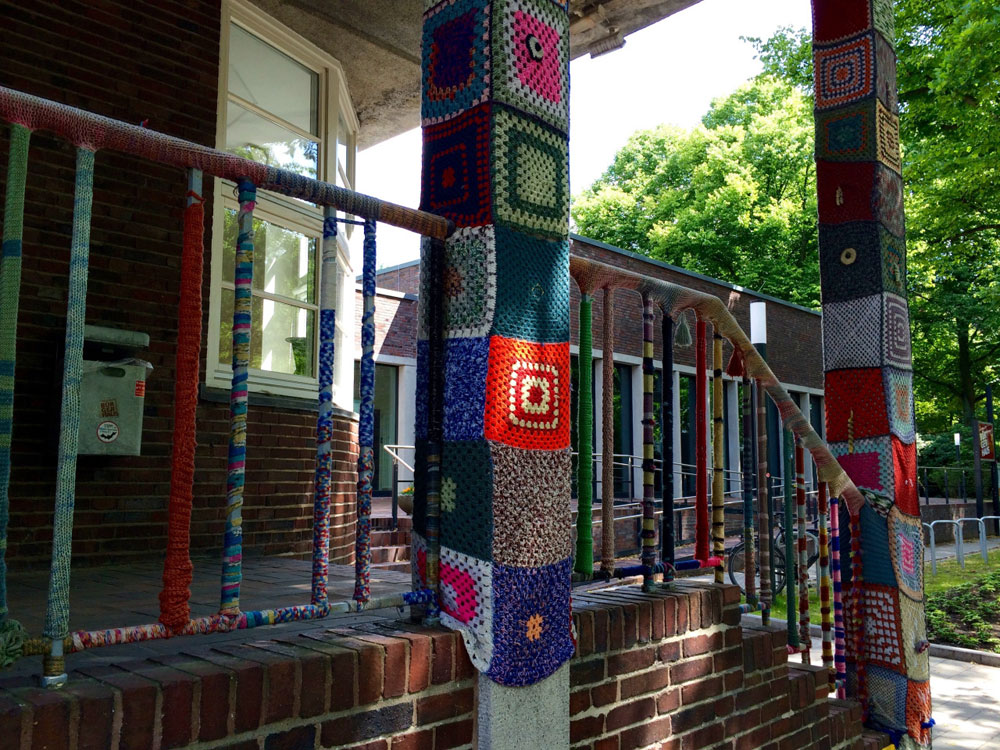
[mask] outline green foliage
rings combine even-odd
[[[573,202],[573,216],[577,229],[585,235],[661,260],[802,304],[816,306],[819,300],[819,285],[811,105],[805,95],[787,83],[761,76],[713,104],[700,126],[688,131],[669,126],[635,133],[618,153],[606,173]]]

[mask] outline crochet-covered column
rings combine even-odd
[[[418,361],[413,571],[421,586],[425,579],[427,552],[428,437],[433,431],[427,384],[443,377],[440,466],[440,603],[442,624],[462,632],[472,663],[491,680],[505,686],[529,686],[554,673],[573,654],[570,613],[571,544],[568,187],[568,15],[565,5],[551,0],[430,0],[424,3],[422,99],[423,157],[421,207],[451,220],[456,228],[444,246],[443,272],[432,278],[426,265],[429,244],[424,245]],[[427,324],[433,304],[443,306],[443,358],[436,370],[428,365],[433,340]],[[519,728],[480,713],[480,739],[518,735]],[[530,740],[533,746],[569,746],[561,736]],[[481,702],[502,701],[504,692],[480,690]],[[562,697],[552,706],[557,717],[566,713]],[[554,731],[566,731],[562,721],[550,721]]]
[[[906,296],[904,222],[892,1],[888,0],[813,0],[817,171],[827,433],[831,449],[867,500],[849,509],[860,539],[854,538],[840,550],[859,548],[861,561],[851,560],[852,578],[843,582],[847,611],[847,693],[862,698],[867,725],[887,731],[903,747],[930,746],[930,700],[928,647],[924,627],[922,540],[917,491],[910,334]]]

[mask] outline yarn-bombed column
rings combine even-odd
[[[336,331],[334,306],[337,296],[337,260],[338,248],[336,210],[328,206],[324,210],[323,233],[321,249],[320,327],[317,430],[316,439],[316,461],[314,489],[313,550],[311,604],[322,605],[328,601],[328,576],[330,511],[332,498],[333,376]]]
[[[374,474],[374,406],[375,372],[374,352],[375,336],[376,230],[374,220],[365,220],[364,227],[362,291],[363,303],[361,330],[362,356],[360,366],[359,448],[357,493],[357,514],[355,548],[355,587],[353,598],[360,603],[366,602],[370,597],[372,483]]]
[[[654,428],[655,424],[653,391],[655,372],[653,362],[654,347],[653,338],[654,306],[648,294],[642,294],[643,346],[642,355],[643,381],[643,460],[642,464],[643,476],[643,504],[641,542],[641,562],[645,570],[643,574],[643,590],[652,590],[654,583],[651,571],[656,562],[655,477],[654,452]]]
[[[22,261],[23,225],[28,154],[31,130],[21,125],[13,124],[10,129],[10,138],[3,219],[3,231],[0,247],[3,256],[0,262],[0,638],[11,628],[20,628],[13,620],[8,627],[6,544],[9,519],[9,488],[15,380],[16,344]]]
[[[753,448],[754,434],[753,425],[754,421],[752,388],[750,379],[744,373],[742,379],[742,407],[743,429],[742,464],[742,482],[744,525],[744,575],[746,600],[750,610],[756,610],[759,601],[757,591],[757,562],[754,518],[754,452]]]
[[[252,286],[254,254],[253,229],[253,214],[256,198],[256,187],[250,180],[240,180],[237,187],[239,204],[237,244],[235,258],[235,285],[232,336],[232,380],[230,400],[230,430],[227,490],[226,520],[224,542],[220,614],[237,615],[240,610],[239,596],[242,577],[242,508],[245,477],[246,443],[248,400],[248,372],[251,344],[252,314]]]
[[[696,369],[695,378],[696,382],[695,427],[696,476],[695,519],[695,559],[703,561],[709,557],[709,527],[707,469],[707,440],[706,407],[707,398],[706,327],[705,321],[699,318],[696,323]]]
[[[193,565],[190,556],[190,524],[192,508],[197,428],[196,424],[201,346],[203,266],[204,248],[204,210],[202,194],[203,173],[199,170],[188,170],[188,191],[184,219],[181,264],[181,284],[178,307],[178,325],[172,441],[171,480],[168,508],[168,538],[163,573],[163,587],[160,593],[160,622],[172,630],[180,630],[190,622],[190,586],[193,575]]]
[[[839,516],[839,499],[835,496],[830,498],[831,535],[831,571],[833,590],[834,631],[834,661],[838,699],[846,698],[846,635],[842,591]]]
[[[668,312],[663,311],[661,331],[662,336],[661,411],[661,426],[663,466],[660,541],[660,558],[665,565],[672,566],[675,560],[674,529],[674,446],[673,442],[675,417],[673,407],[674,390],[673,385],[674,366],[673,368],[674,320]],[[668,566],[664,573],[664,580],[670,580],[672,572]]]
[[[804,451],[800,442],[796,439],[794,451],[795,472],[796,524],[797,564],[799,608],[799,636],[802,649],[802,661],[806,664],[810,663],[810,650],[811,646],[808,581],[809,577],[806,497],[804,465]]]
[[[442,623],[461,632],[473,665],[502,685],[530,685],[555,672],[573,653],[570,615],[571,537],[570,490],[568,170],[568,12],[552,0],[447,0],[425,3],[423,31],[422,121],[423,129],[422,208],[450,219],[457,228],[444,245],[443,271],[438,279],[422,272],[416,425],[418,463],[415,481],[413,560],[418,584],[423,578],[427,556],[430,410],[425,386],[438,374],[444,377],[440,465],[440,598]],[[429,366],[430,287],[437,283],[443,312],[443,359],[436,374]]]
[[[90,229],[93,197],[94,151],[80,146],[77,150],[74,204],[69,270],[63,377],[62,386],[52,550],[48,595],[43,635],[51,640],[51,650],[43,661],[43,683],[60,684],[65,681],[65,665],[62,647],[64,638],[69,634],[69,588],[78,442],[80,418],[80,393],[89,261]]]
[[[930,692],[924,616],[921,525],[918,505],[909,320],[906,299],[904,221],[892,0],[813,0],[816,144],[827,432],[831,450],[867,500],[849,509],[861,539],[851,538],[849,548],[861,551],[849,564],[861,574],[844,585],[848,612],[848,692],[863,699],[867,725],[887,732],[902,747],[927,747],[930,743]]]
[[[614,498],[614,412],[613,405],[614,383],[614,325],[615,319],[614,290],[607,286],[604,290],[603,303],[602,379],[602,437],[601,502],[602,536],[601,572],[609,575],[613,573],[615,566],[615,521]]]
[[[723,382],[722,371],[722,337],[714,326],[713,332],[713,476],[711,501],[712,505],[712,554],[724,561],[725,543],[724,505],[725,499],[724,456]],[[714,579],[716,583],[724,583],[724,562],[715,567]]]
[[[592,534],[593,518],[592,500],[593,496],[593,402],[592,375],[593,371],[592,332],[592,297],[587,293],[581,293],[579,309],[579,356],[578,361],[579,395],[577,401],[578,420],[577,523],[577,535],[574,571],[588,575],[593,574],[593,538]],[[602,568],[605,563],[602,555]]]

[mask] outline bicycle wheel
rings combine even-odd
[[[783,591],[786,578],[786,573],[785,558],[783,544],[783,535],[778,535],[774,540],[772,544],[771,557],[771,566],[774,573],[775,589],[773,593],[774,596]]]
[[[728,576],[733,584],[739,586],[742,593],[745,594],[745,576],[743,575],[745,564],[745,542],[741,542],[730,549],[727,558],[727,564]]]

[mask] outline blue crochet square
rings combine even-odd
[[[906,676],[885,668],[868,665],[866,671],[872,718],[885,728],[896,731],[906,730],[906,706],[907,680]]]
[[[568,241],[549,241],[498,225],[496,229],[497,301],[494,317],[493,333],[505,337],[544,343],[566,342],[569,338],[569,252]]]
[[[861,509],[861,553],[864,564],[864,583],[881,584],[891,586],[897,586],[889,546],[886,542],[889,536],[887,519],[873,510],[867,502]]]
[[[490,46],[488,42],[490,22],[490,4],[488,0],[460,0],[456,2],[441,5],[437,11],[428,14],[423,27],[422,52],[422,117],[424,125],[443,121],[488,100],[490,93]]]
[[[522,686],[533,684],[553,673],[573,655],[575,648],[571,637],[570,604],[571,582],[571,558],[555,564],[536,568],[524,568],[495,564],[493,568],[493,630],[494,640],[493,659],[486,676],[503,685]]]
[[[427,341],[417,340],[416,345],[417,360],[415,406],[415,437],[418,441],[428,438],[428,384],[429,380],[428,363],[429,345]]]
[[[444,431],[444,439],[450,441],[481,440],[484,434],[485,393],[489,354],[489,339],[485,338],[449,339],[445,345]]]

